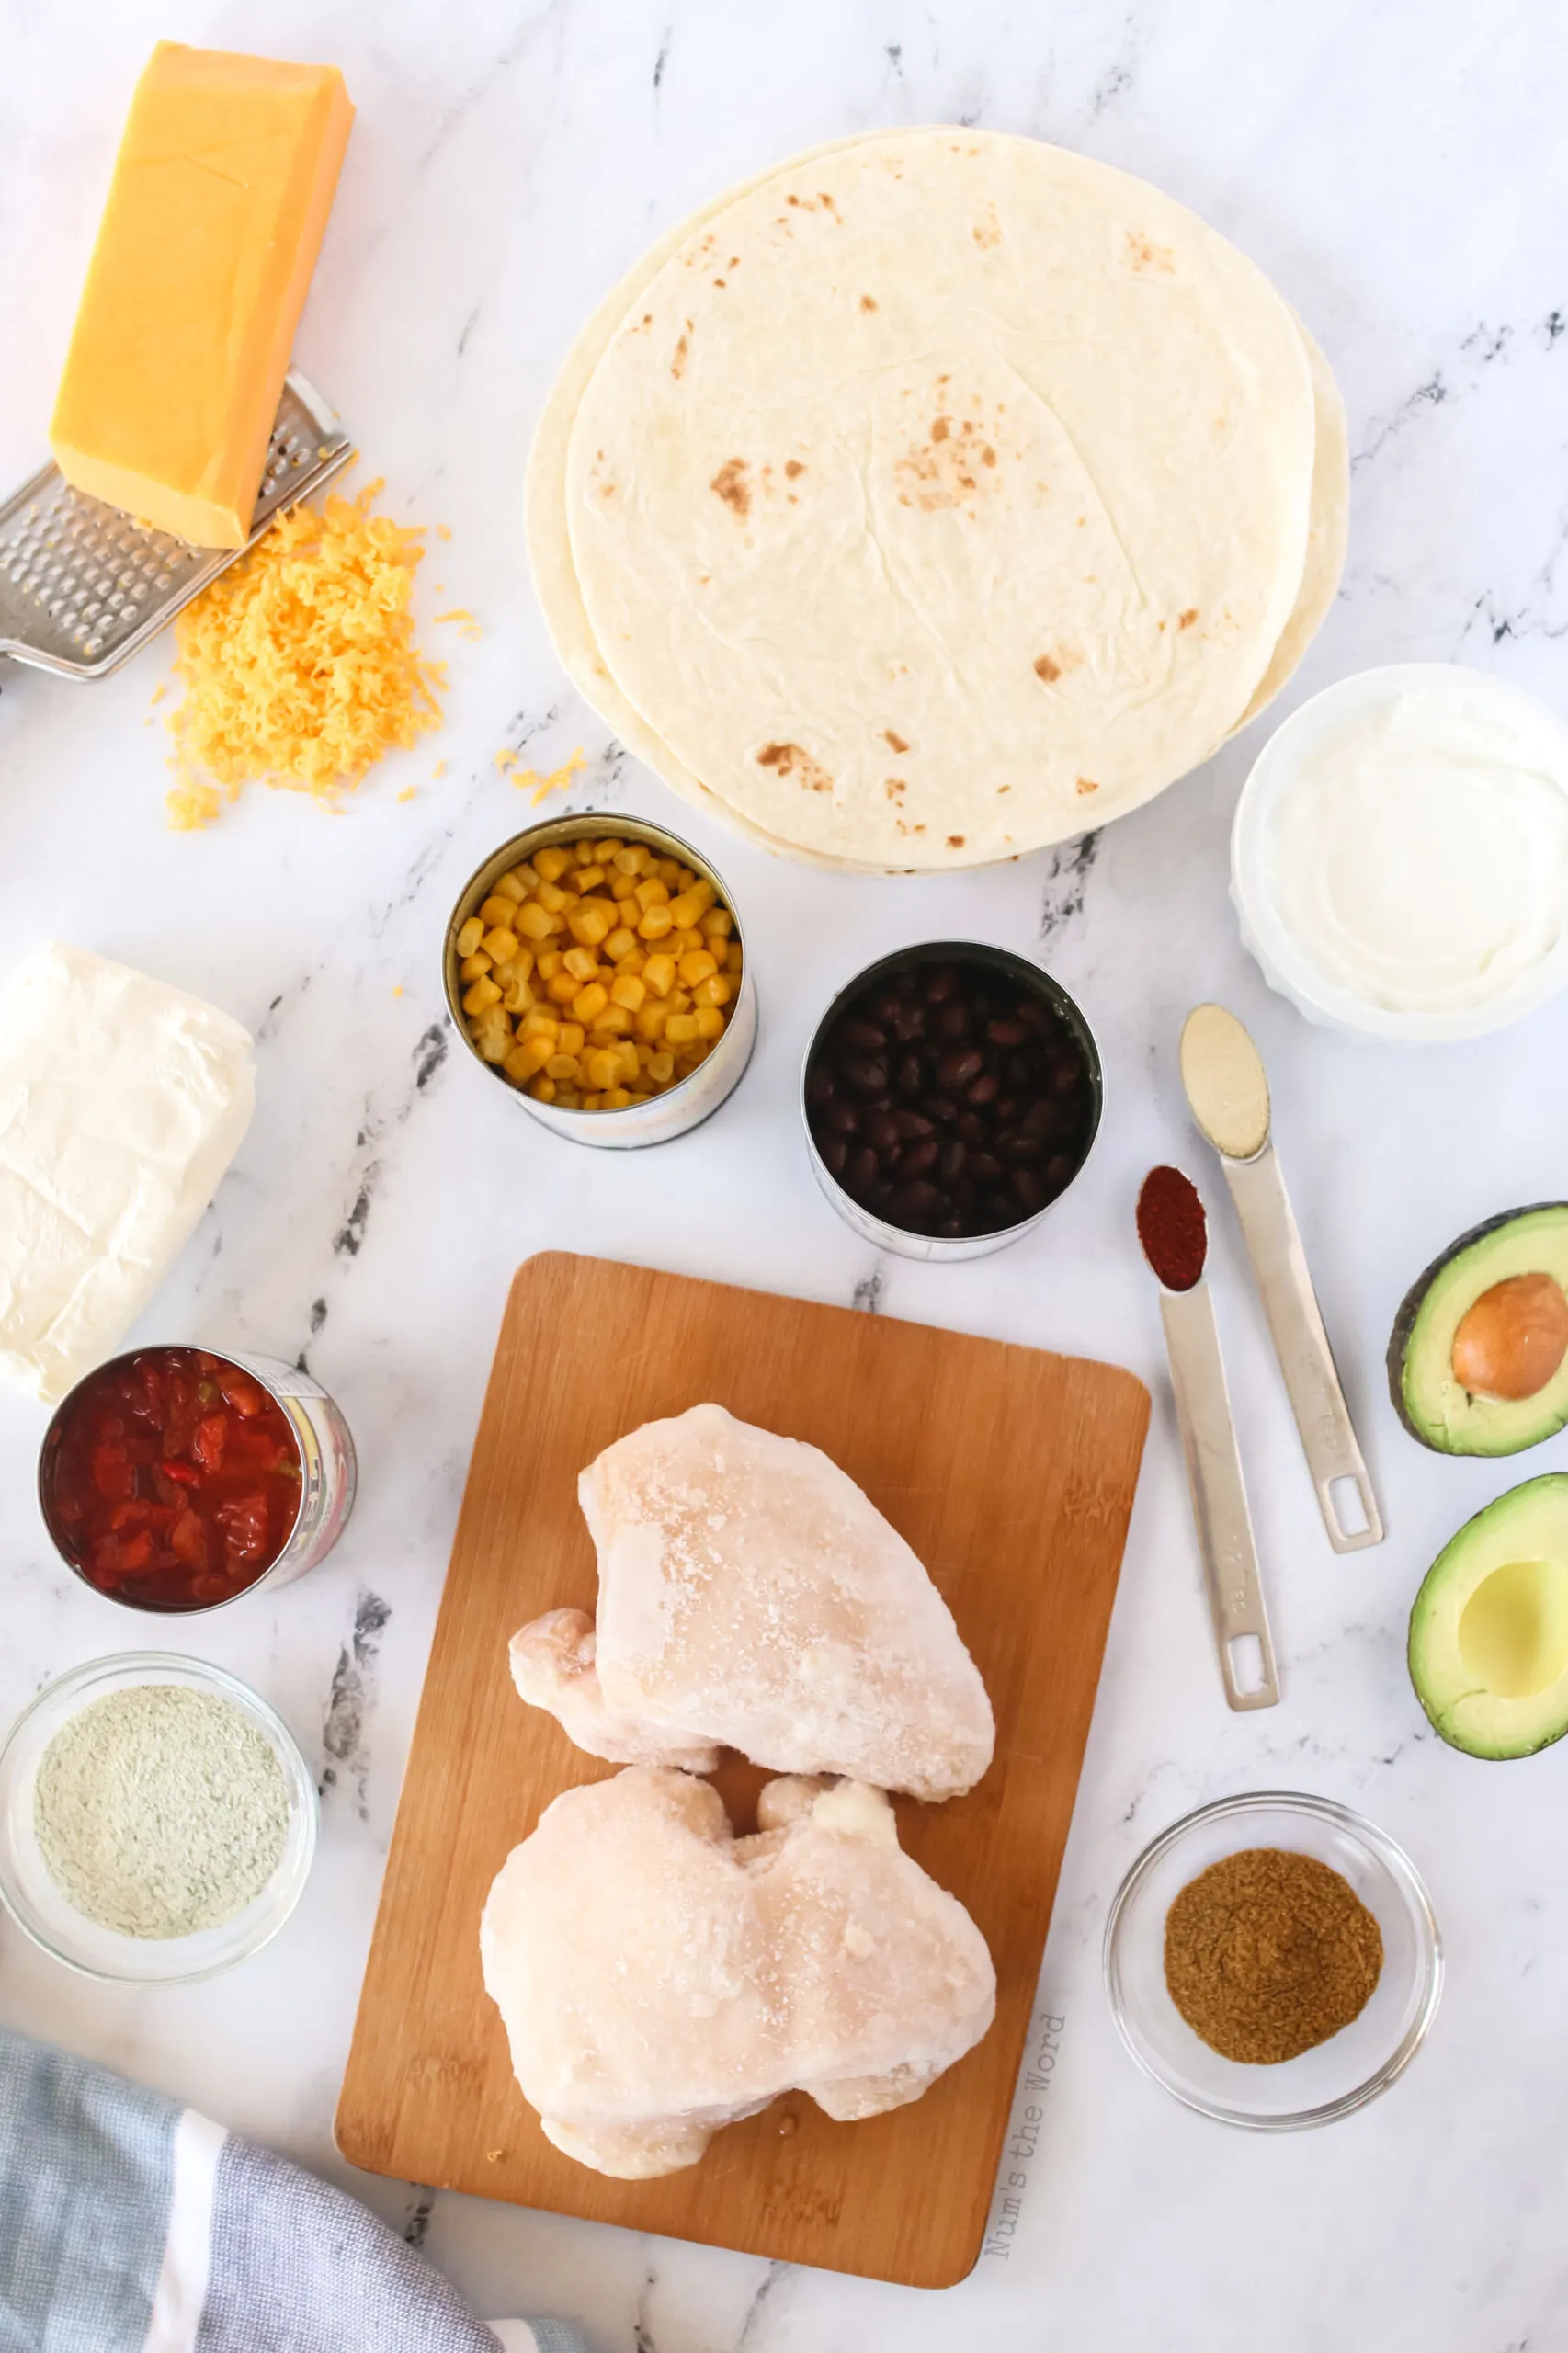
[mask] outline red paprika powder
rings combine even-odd
[[[1205,1212],[1197,1188],[1182,1172],[1166,1165],[1153,1168],[1143,1182],[1137,1206],[1137,1228],[1144,1253],[1155,1275],[1169,1290],[1189,1291],[1201,1278],[1206,1259],[1207,1235]]]

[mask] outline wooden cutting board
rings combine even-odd
[[[503,1323],[448,1574],[335,2125],[349,2161],[381,2174],[787,2260],[935,2289],[971,2269],[983,2242],[1088,1729],[1149,1413],[1148,1392],[1127,1371],[911,1324],[564,1254],[545,1254],[519,1269]],[[988,1940],[998,1972],[998,2015],[987,2038],[915,2104],[859,2124],[833,2123],[800,2093],[718,2134],[700,2165],[649,2183],[611,2180],[569,2161],[547,2143],[511,2075],[502,2023],[481,1982],[477,1923],[494,1875],[552,1797],[614,1769],[574,1750],[552,1719],[516,1698],[506,1644],[516,1628],[551,1606],[596,1607],[596,1562],[575,1495],[578,1471],[625,1431],[704,1401],[826,1450],[862,1487],[929,1568],[983,1675],[998,1721],[997,1757],[974,1792],[939,1807],[898,1801],[902,1843],[971,1912]],[[746,1829],[763,1774],[733,1759],[719,1778],[738,1828]]]

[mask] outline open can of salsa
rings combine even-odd
[[[347,1524],[356,1494],[357,1464],[351,1435],[335,1403],[311,1376],[276,1358],[180,1347],[152,1347],[110,1358],[83,1378],[59,1405],[46,1432],[40,1458],[39,1494],[44,1523],[63,1561],[93,1589],[131,1608],[164,1614],[199,1613],[301,1576],[324,1558]]]

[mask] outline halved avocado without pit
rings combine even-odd
[[[1506,1212],[1463,1235],[1425,1271],[1405,1298],[1397,1315],[1388,1355],[1390,1387],[1395,1407],[1411,1435],[1434,1450],[1455,1455],[1505,1456],[1533,1447],[1568,1426],[1568,1203],[1549,1203]]]
[[[1568,1474],[1549,1474],[1517,1486],[1481,1511],[1458,1532],[1427,1573],[1412,1608],[1407,1660],[1416,1696],[1440,1736],[1451,1745],[1479,1757],[1497,1760],[1522,1757],[1549,1745],[1568,1732]]]

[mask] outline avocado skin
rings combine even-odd
[[[1426,1267],[1405,1295],[1395,1316],[1386,1358],[1390,1392],[1394,1410],[1407,1433],[1429,1450],[1446,1454],[1454,1451],[1438,1444],[1410,1415],[1404,1392],[1404,1376],[1408,1346],[1416,1317],[1432,1285],[1456,1256],[1520,1219],[1546,1210],[1568,1210],[1568,1202],[1546,1201],[1519,1206],[1484,1221],[1457,1238]],[[1560,1423],[1540,1433],[1540,1444],[1563,1426]]]
[[[1535,1736],[1506,1745],[1488,1745],[1460,1737],[1428,1696],[1422,1655],[1428,1615],[1437,1603],[1443,1585],[1462,1562],[1471,1538],[1482,1534],[1502,1507],[1513,1506],[1525,1494],[1568,1490],[1568,1473],[1547,1473],[1506,1492],[1473,1514],[1452,1537],[1426,1574],[1412,1606],[1407,1631],[1406,1665],[1413,1689],[1425,1715],[1441,1739],[1455,1751],[1487,1763],[1517,1762],[1553,1745],[1568,1733],[1568,1711],[1559,1720],[1543,1716],[1544,1728]],[[1480,1233],[1503,1221],[1493,1221]]]

